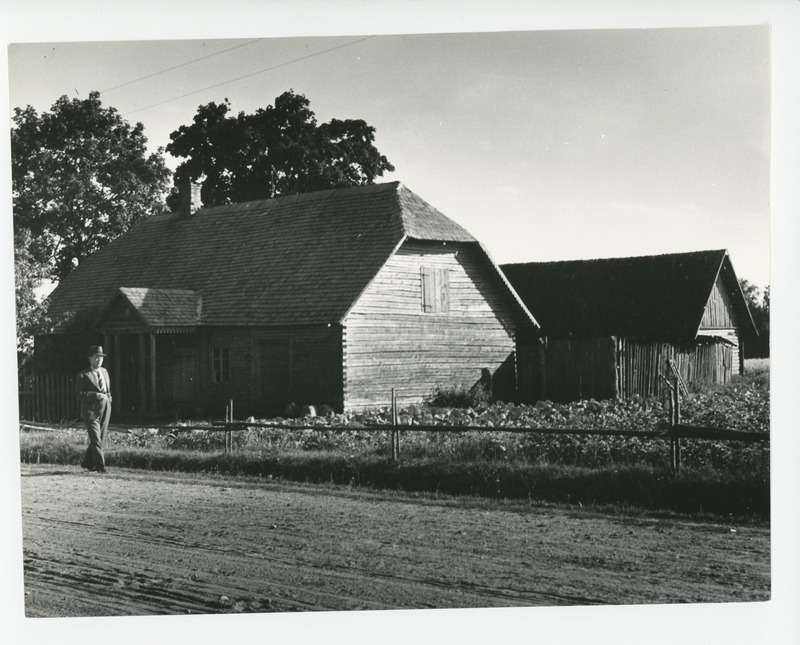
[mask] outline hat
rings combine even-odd
[[[87,356],[91,356],[95,355],[106,356],[106,355],[103,351],[103,347],[101,346],[90,346],[88,351]]]

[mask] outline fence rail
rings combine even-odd
[[[691,439],[754,442],[770,442],[770,434],[766,432],[749,432],[718,428],[682,425],[671,427],[664,423],[662,430],[635,431],[609,428],[598,429],[557,427],[552,428],[428,425],[400,425],[382,424],[360,425],[292,424],[273,422],[242,421],[212,421],[210,425],[191,425],[147,424],[145,428],[175,432],[202,430],[224,432],[242,431],[255,428],[312,431],[343,432],[362,431],[377,431],[402,433],[419,432],[452,433],[482,432],[491,433],[498,432],[530,434],[597,436],[614,436],[636,438],[671,439]],[[83,427],[81,423],[57,424],[24,420],[18,422],[21,427],[45,430],[56,430],[68,428],[78,429]],[[143,428],[143,424],[111,424],[108,429],[118,432],[126,432]]]
[[[720,428],[683,425],[671,426],[665,423],[660,430],[643,430],[639,431],[610,428],[522,427],[498,427],[463,425],[437,425],[379,424],[352,426],[339,426],[322,424],[310,425],[288,425],[284,423],[243,421],[213,421],[211,426],[170,426],[170,430],[193,430],[197,429],[216,430],[246,430],[252,428],[265,428],[299,430],[340,431],[366,430],[371,431],[460,433],[473,432],[501,432],[530,434],[616,436],[638,438],[655,438],[668,439],[675,438],[742,441],[747,442],[769,442],[769,433],[738,431]]]
[[[573,436],[614,436],[628,438],[662,439],[674,442],[684,439],[727,441],[739,441],[749,443],[769,443],[771,435],[767,432],[746,432],[720,428],[695,426],[683,424],[672,425],[664,423],[659,430],[627,430],[611,428],[519,427],[496,427],[465,425],[419,425],[394,423],[362,425],[288,424],[284,422],[261,422],[229,419],[222,421],[213,421],[208,425],[147,424],[146,428],[174,433],[200,430],[225,433],[225,452],[231,452],[233,448],[232,433],[258,428],[303,431],[348,432],[356,431],[387,432],[391,434],[392,450],[392,461],[400,461],[400,434],[414,432],[449,433],[467,433],[471,432],[490,433],[503,432],[507,433]],[[21,420],[19,425],[24,428],[58,430],[66,427],[79,428],[80,424],[74,423],[58,427],[45,423]],[[108,429],[118,432],[129,432],[135,429],[141,429],[142,425],[113,424]],[[675,463],[675,453],[671,451],[672,467],[677,470],[681,467]]]

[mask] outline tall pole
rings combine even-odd
[[[226,433],[227,449],[228,452],[232,452],[232,430],[228,429]],[[232,423],[234,419],[234,403],[233,399],[230,399],[229,408],[230,415],[228,420]]]
[[[674,387],[668,381],[669,389],[669,415],[670,437],[669,443],[670,445],[670,466],[673,471],[675,471],[675,439],[674,435],[675,427],[675,399],[677,394]]]
[[[678,426],[681,422],[680,395],[678,374],[676,372],[675,379],[675,425]],[[681,442],[680,437],[676,437],[675,442],[675,468],[676,472],[680,470],[681,464]]]
[[[394,388],[391,389],[391,424],[392,428],[391,433],[391,457],[393,462],[397,462],[398,458],[397,447],[396,410],[396,401]]]

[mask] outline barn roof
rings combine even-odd
[[[694,339],[697,335],[704,312],[718,274],[730,299],[740,333],[747,335],[756,335],[754,324],[726,250],[713,250],[652,256],[501,265],[501,269],[528,308],[536,317],[544,333],[557,337],[589,337],[599,335],[619,335],[679,341]]]
[[[478,244],[474,237],[401,184],[396,182],[307,193],[251,202],[201,208],[192,215],[171,213],[149,217],[85,260],[64,279],[50,297],[50,314],[55,316],[105,305],[122,286],[132,300],[146,293],[142,306],[151,306],[154,318],[163,320],[177,290],[192,291],[202,297],[202,325],[268,325],[339,322],[400,243],[407,238]],[[192,314],[190,296],[174,315]]]

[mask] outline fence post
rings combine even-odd
[[[224,446],[224,454],[228,452],[228,436],[227,427],[223,434]],[[229,405],[226,405],[225,412],[225,421],[227,425],[230,419],[230,409]]]
[[[680,395],[681,397],[679,378],[678,373],[675,376],[675,426],[679,425],[681,422],[681,414]],[[680,437],[676,437],[675,442],[675,470],[676,472],[680,470],[682,457],[681,452],[682,450]]]
[[[392,387],[391,394],[390,410],[391,420],[391,456],[392,462],[396,463],[399,459],[399,453],[398,448],[399,444],[397,435],[396,422],[396,400],[395,389]]]
[[[226,432],[226,452],[232,452],[232,431],[229,426],[228,430]],[[233,423],[234,417],[234,404],[233,399],[230,399],[229,406],[229,422]]]
[[[668,387],[669,399],[669,431],[670,439],[669,437],[670,455],[670,467],[674,472],[675,466],[675,454],[674,431],[675,424],[674,417],[675,404],[674,400],[675,394],[675,390],[668,378],[665,378]]]
[[[397,403],[396,392],[393,395],[393,425],[397,428],[395,432],[395,436],[396,450],[397,461],[399,462],[401,457],[400,450],[400,435],[398,419]]]

